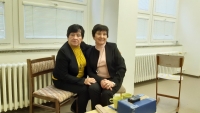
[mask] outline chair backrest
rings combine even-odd
[[[47,57],[35,59],[27,59],[27,64],[29,77],[30,91],[31,95],[34,91],[34,77],[40,76],[45,74],[52,73],[55,66],[55,57],[53,54],[51,57]]]
[[[157,54],[157,65],[168,67],[175,67],[176,68],[184,66],[183,65],[184,57],[182,56],[166,55],[162,54]]]

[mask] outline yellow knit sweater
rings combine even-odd
[[[78,65],[79,72],[77,76],[79,78],[83,77],[84,73],[84,69],[86,65],[86,60],[83,53],[82,52],[82,51],[80,47],[71,47],[75,55]]]

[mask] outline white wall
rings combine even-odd
[[[200,49],[199,51],[200,45],[200,15],[199,10],[200,4],[200,0],[180,0],[180,3],[179,8],[180,6],[179,13],[178,28],[177,32],[178,32],[177,36],[181,39],[181,43],[183,44],[183,51],[186,51],[184,66],[185,66],[186,70],[184,73],[197,76],[200,76]]]
[[[91,18],[91,22],[90,24],[89,35],[91,36],[87,37],[90,39],[88,39],[90,44],[94,44],[94,40],[92,39],[91,32],[92,29],[95,24],[106,24],[104,25],[108,26],[109,30],[109,36],[108,41],[111,42],[115,42],[116,44],[117,40],[117,30],[118,14],[118,2],[120,1],[116,0],[92,0],[91,3],[91,7],[90,11],[91,15],[90,14]]]
[[[26,62],[27,59],[31,59],[43,57],[47,57],[52,55],[56,55],[58,50],[46,50],[44,51],[39,50],[35,51],[17,51],[13,52],[13,51],[8,52],[10,51],[6,52],[0,52],[0,64],[5,63],[3,64],[11,63]]]
[[[103,24],[103,14],[104,0],[92,0],[90,1],[91,7],[89,8],[90,10],[90,20],[91,20],[89,24],[89,28],[87,32],[89,32],[88,41],[88,43],[93,45],[95,44],[92,36],[92,29],[94,25],[99,24]]]
[[[104,7],[104,18],[103,23],[108,26],[109,30],[109,36],[108,41],[117,43],[117,36],[118,20],[118,8],[119,0],[105,0]]]
[[[126,63],[127,69],[126,76],[125,76],[123,84],[126,88],[127,92],[133,93],[134,95],[134,81],[135,63],[135,56],[136,36],[136,31],[135,33],[137,26],[137,10],[137,0],[126,0],[126,2],[123,0],[119,0],[118,17],[117,37],[117,41],[118,47],[119,47],[123,57],[124,57]]]

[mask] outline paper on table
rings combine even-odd
[[[140,96],[140,100],[142,100],[150,97],[146,95],[145,95],[141,97]]]
[[[160,78],[174,80],[180,80],[180,75],[173,75],[169,74],[159,73],[158,76]],[[181,80],[183,80],[183,76],[182,75]]]
[[[99,113],[109,113],[99,104],[98,103],[95,107],[98,112]]]

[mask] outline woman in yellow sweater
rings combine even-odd
[[[56,57],[56,65],[53,74],[53,82],[55,86],[55,87],[78,94],[78,113],[85,113],[86,111],[86,107],[89,99],[88,86],[89,85],[91,85],[91,83],[95,83],[97,81],[93,78],[87,78],[87,73],[85,69],[86,65],[85,53],[87,49],[91,47],[92,46],[87,45],[83,42],[82,41],[84,37],[84,30],[82,26],[75,24],[70,26],[69,25],[67,32],[67,36],[68,40],[59,50]],[[74,113],[76,109],[76,100],[72,105],[71,109]]]

